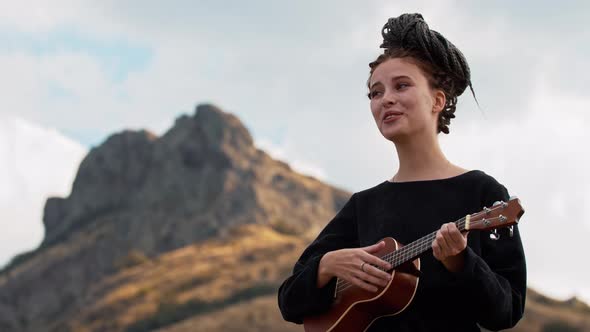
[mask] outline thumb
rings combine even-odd
[[[467,232],[462,233],[463,238],[467,240],[468,238],[469,231],[465,231]]]
[[[381,249],[385,246],[385,242],[383,241],[379,241],[378,243],[368,246],[361,248],[362,249],[369,253],[373,253],[376,252]]]

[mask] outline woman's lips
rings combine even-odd
[[[399,113],[395,112],[397,113],[389,113],[384,116],[383,121],[385,123],[390,123],[394,122],[400,118],[403,114],[404,113]]]

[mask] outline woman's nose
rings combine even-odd
[[[397,100],[395,94],[388,89],[386,89],[382,98],[382,103],[384,106],[389,105],[395,104]]]

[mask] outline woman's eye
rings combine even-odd
[[[402,89],[410,85],[407,84],[405,83],[401,83],[397,85],[397,89],[400,90],[398,89]]]
[[[374,91],[370,93],[371,98],[375,97],[376,95],[377,94],[381,92],[379,91]]]

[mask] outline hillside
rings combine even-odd
[[[179,117],[169,131],[160,137],[146,131],[126,131],[112,135],[101,145],[91,150],[80,164],[70,196],[49,198],[44,209],[45,236],[42,245],[34,251],[18,255],[0,274],[0,331],[46,331],[46,327],[69,321],[93,299],[91,289],[123,268],[119,263],[138,254],[153,259],[165,253],[224,234],[228,229],[236,225],[259,224],[288,229],[317,229],[343,205],[349,194],[310,177],[295,173],[286,163],[272,159],[263,151],[256,148],[249,132],[238,118],[211,105],[198,105],[194,114]]]
[[[283,321],[277,306],[276,292],[281,282],[290,272],[294,261],[312,234],[281,233],[267,226],[257,225],[245,225],[234,228],[221,237],[209,240],[162,255],[154,260],[139,257],[129,258],[127,264],[131,265],[97,285],[89,295],[93,300],[68,324],[54,327],[53,331],[122,331],[131,332],[155,330],[161,332],[224,331],[301,331],[303,327]],[[548,331],[590,331],[590,307],[576,300],[556,301],[529,289],[526,316],[513,331],[517,332]],[[110,317],[106,321],[96,317]]]

